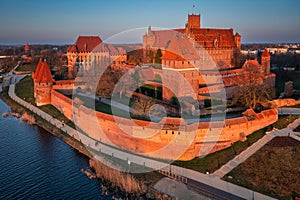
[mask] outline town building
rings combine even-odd
[[[91,69],[93,64],[102,63],[100,64],[111,65],[117,67],[125,63],[127,59],[126,51],[120,47],[116,47],[111,44],[104,44],[99,36],[79,36],[75,43],[67,48],[68,67],[69,77],[75,77],[79,69],[80,70],[87,70]]]

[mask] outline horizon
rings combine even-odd
[[[79,35],[96,35],[105,40],[116,34],[124,32],[138,29],[143,31],[150,25],[154,27],[163,27],[167,29],[180,28],[184,27],[187,20],[187,15],[194,13],[201,15],[201,27],[210,28],[222,28],[226,29],[231,28],[242,35],[242,44],[281,43],[300,43],[300,14],[297,9],[300,7],[300,1],[294,0],[282,1],[284,0],[277,0],[262,2],[258,0],[238,2],[225,2],[221,0],[203,1],[188,0],[183,2],[179,0],[161,2],[157,0],[149,2],[147,1],[137,1],[130,3],[117,0],[112,2],[100,2],[92,0],[88,3],[80,1],[65,2],[61,2],[57,0],[47,1],[42,4],[35,0],[28,2],[17,0],[12,3],[9,1],[4,2],[0,10],[0,16],[4,19],[1,23],[2,30],[0,34],[0,45],[21,45],[27,42],[30,44],[43,44],[60,45],[73,44],[76,39]],[[142,36],[145,32],[139,32],[130,43],[142,43]]]

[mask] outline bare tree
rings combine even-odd
[[[251,66],[247,69],[248,73],[248,76],[244,77],[244,79],[243,80],[239,80],[238,88],[237,89],[238,91],[234,94],[232,103],[237,105],[244,106],[251,109],[258,110],[258,111],[262,109],[262,107],[269,107],[268,101],[272,99],[272,95],[274,91],[274,88],[264,82],[262,73],[261,69],[258,69],[254,67],[256,66]]]
[[[149,113],[151,106],[153,106],[155,103],[154,99],[150,98],[151,97],[145,98],[137,97],[134,101],[132,107],[132,113],[135,115],[146,117],[149,117]]]

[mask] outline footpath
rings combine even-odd
[[[213,174],[221,178],[227,174],[232,170],[251,156],[261,148],[275,137],[280,136],[288,136],[300,141],[300,133],[294,132],[292,131],[299,126],[300,122],[300,117],[286,127],[288,128],[286,128],[278,130],[274,130],[270,132],[249,147],[234,158],[228,162],[219,169],[214,172]],[[287,113],[291,113],[295,114],[300,113],[300,109],[295,108],[293,109],[287,108],[286,111]]]
[[[133,163],[153,169],[164,173],[165,174],[167,173],[169,177],[172,177],[179,181],[187,183],[186,179],[190,182],[195,182],[192,187],[198,186],[198,192],[204,187],[214,192],[209,193],[217,193],[218,199],[263,199],[273,199],[273,198],[240,186],[221,180],[220,176],[213,174],[207,175],[199,172],[176,166],[171,165],[167,165],[166,163],[126,152],[106,145],[100,142],[95,140],[84,134],[78,131],[58,120],[36,107],[16,96],[15,91],[15,84],[11,84],[8,93],[11,98],[18,103],[23,106],[27,108],[63,131],[72,137],[81,142],[88,148],[93,150],[93,152],[100,152],[107,155],[123,160],[129,163]],[[101,157],[94,153],[94,157],[99,160],[101,160]],[[260,141],[263,143],[265,143],[266,138]],[[214,195],[209,199],[216,199]],[[204,190],[203,194],[205,195],[208,192]],[[272,133],[268,135],[272,138]],[[199,185],[203,185],[201,189]],[[172,187],[168,189],[173,190]]]

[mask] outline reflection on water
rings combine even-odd
[[[46,131],[36,126],[31,126],[23,123],[18,119],[11,117],[3,118],[2,113],[9,111],[9,107],[0,99],[0,181],[0,199],[18,199],[22,198],[29,199],[51,199],[55,198],[64,199],[105,199],[101,194],[101,183],[97,180],[89,180],[86,176],[82,174],[80,170],[88,166],[88,158],[79,153],[63,142]],[[108,200],[112,197],[106,197]]]

